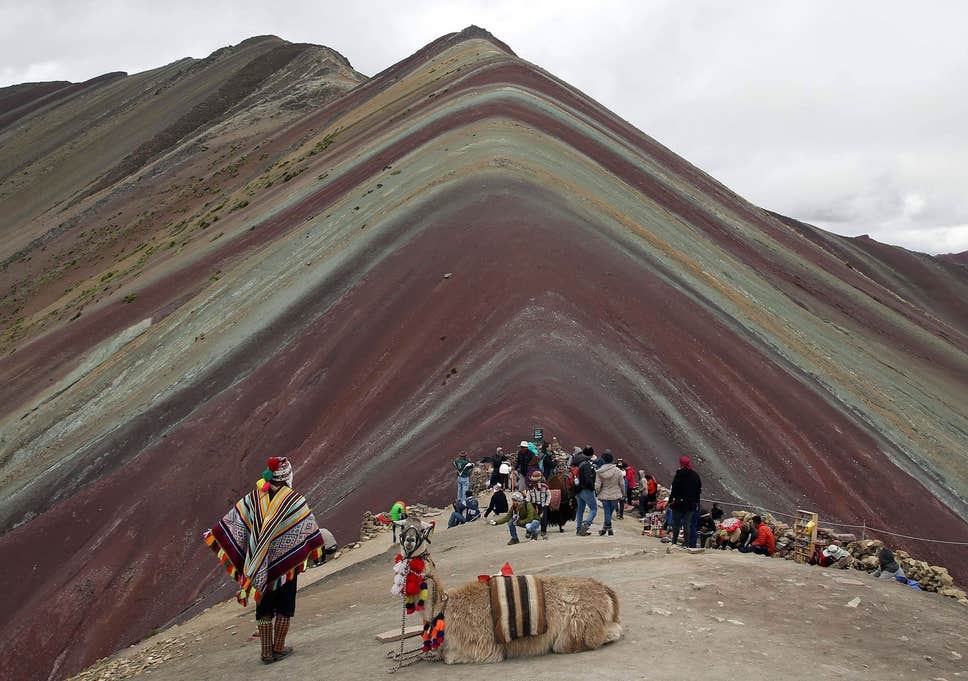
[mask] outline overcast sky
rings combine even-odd
[[[431,1],[221,0],[0,0],[0,86],[32,81],[63,80],[80,81],[110,71],[140,72],[187,56],[200,57],[254,35],[274,34],[288,40],[321,44],[337,49],[362,73],[372,76],[440,36],[476,24],[489,30],[521,56],[569,82],[758,205],[846,235],[869,234],[880,241],[930,253],[968,251],[968,2],[853,2],[817,0],[756,2],[622,1],[581,2],[526,0]]]

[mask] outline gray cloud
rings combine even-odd
[[[127,1],[0,0],[0,85],[36,80],[82,80],[111,70],[141,71],[187,56],[199,57],[253,35],[272,33],[289,40],[322,43],[345,54],[359,71],[373,75],[439,36],[475,23],[488,29],[522,56],[574,85],[758,205],[846,234],[868,233],[878,240],[932,253],[968,250],[968,131],[968,57],[962,34],[968,19],[968,4],[876,2],[653,2],[431,1],[347,3],[291,0],[283,4],[236,0]]]

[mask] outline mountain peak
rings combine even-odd
[[[968,582],[968,423],[960,397],[968,393],[968,270],[867,239],[846,239],[759,209],[584,94],[519,57],[482,28],[445,35],[370,79],[320,47],[261,36],[215,53],[92,85],[39,92],[0,118],[0,421],[0,553],[31,558],[6,563],[0,589],[11,594],[29,582],[32,597],[14,605],[0,631],[5,654],[33,665],[24,673],[55,680],[224,594],[225,585],[198,539],[260,476],[268,456],[287,456],[320,522],[338,534],[357,528],[361,512],[416,495],[440,506],[454,494],[451,460],[464,449],[476,460],[542,432],[572,446],[591,443],[668,482],[684,453],[693,458],[708,498],[787,512],[813,508],[826,522],[887,529],[898,535],[898,548],[951,568],[953,579]]]

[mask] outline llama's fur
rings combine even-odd
[[[445,637],[440,649],[443,661],[448,664],[497,662],[509,658],[541,655],[549,653],[571,653],[594,649],[619,639],[622,634],[617,596],[611,588],[591,578],[552,576],[539,576],[544,592],[546,632],[540,635],[518,638],[506,644],[498,642],[492,621],[489,584],[480,581],[465,584],[449,592],[444,592],[439,576],[428,556],[428,580],[430,595],[427,610],[423,613],[425,622],[443,611],[446,624]],[[405,555],[413,555],[415,531],[410,531],[408,544],[401,534],[401,544]],[[408,520],[407,524],[416,529],[416,522]],[[424,529],[425,535],[429,538],[430,530]]]
[[[441,649],[443,660],[447,664],[497,662],[509,658],[543,655],[549,653],[571,653],[598,648],[621,637],[618,599],[613,590],[594,579],[556,576],[540,576],[543,585],[547,629],[544,634],[516,639],[506,644],[498,643],[489,613],[491,608],[489,584],[480,582],[467,583],[446,593],[445,605],[446,635]]]
[[[549,489],[558,489],[561,494],[561,499],[559,509],[548,509],[548,527],[555,526],[559,527],[559,532],[563,532],[567,522],[574,520],[577,508],[574,497],[569,491],[565,482],[564,475],[557,475],[548,480]]]

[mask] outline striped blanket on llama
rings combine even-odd
[[[489,580],[491,611],[495,634],[499,643],[506,644],[518,638],[543,634],[547,629],[545,614],[543,586],[539,578],[532,576],[495,576]]]
[[[238,501],[213,528],[205,533],[204,541],[214,550],[231,577],[241,586],[237,599],[244,606],[251,597],[258,602],[264,594],[281,586],[306,569],[308,558],[322,560],[324,540],[313,514],[304,497],[285,485],[272,495],[256,488]]]

